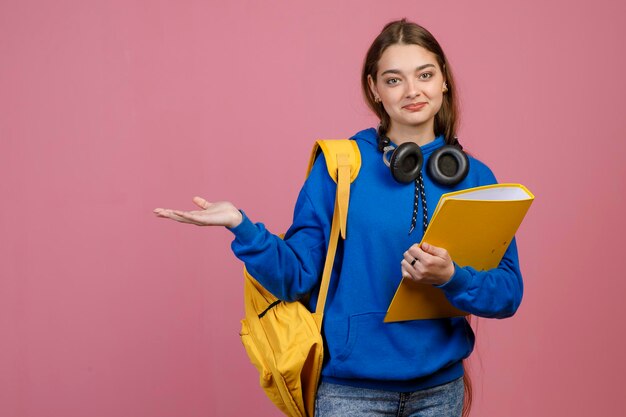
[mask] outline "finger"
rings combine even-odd
[[[406,251],[413,257],[419,257],[419,256],[424,254],[424,252],[420,246],[420,244],[414,244]]]
[[[420,261],[420,266],[426,270],[430,268],[437,263],[442,261],[440,258],[425,251],[421,248],[419,248],[414,252],[416,252],[416,256]]]
[[[427,253],[441,258],[446,258],[448,254],[447,250],[443,248],[428,244],[427,242],[423,242],[421,245],[421,249]]]
[[[163,217],[167,218],[183,223],[187,223],[191,224],[200,225],[202,225],[194,220],[180,215],[183,212],[175,210],[165,209],[158,214],[159,217]]]
[[[421,275],[418,270],[411,266],[409,262],[405,259],[404,258],[401,262],[401,264],[402,276],[405,277],[418,281],[421,279]]]
[[[422,274],[428,274],[428,271],[431,271],[433,267],[434,267],[442,262],[442,258],[432,255],[418,247],[419,248],[412,248],[409,254],[419,261],[412,266]]]
[[[173,210],[174,214],[180,217],[182,221],[200,226],[205,226],[220,225],[221,223],[217,222],[213,219],[207,218],[205,211],[187,211]]]
[[[413,256],[406,252],[404,254],[404,258],[410,266],[410,267],[415,268],[416,264],[419,262],[419,258]]]
[[[182,220],[188,221],[199,222],[198,216],[198,212],[194,211],[190,211],[172,210],[173,215],[174,215],[181,219]]]
[[[208,202],[208,201],[201,197],[197,196],[196,195],[193,199],[193,202],[198,206],[203,209],[206,209],[212,204]]]
[[[154,212],[157,216],[164,217],[169,217],[169,214],[170,216],[172,210],[171,209],[157,208],[153,210],[153,214]]]
[[[418,245],[413,245],[408,249],[406,253],[408,253],[412,258],[416,258],[423,262],[423,260],[428,254]]]
[[[413,279],[405,266],[401,263],[401,275],[404,280],[404,278],[409,279]]]
[[[156,215],[160,217],[170,218],[174,219],[173,218],[177,216],[174,213],[175,210],[169,209],[158,208],[153,211]]]
[[[152,211],[159,217],[166,218],[170,218],[171,216],[171,210],[168,209],[158,208]]]

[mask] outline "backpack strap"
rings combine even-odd
[[[324,309],[337,247],[340,232],[343,239],[346,238],[347,219],[350,191],[350,185],[357,177],[361,164],[361,159],[358,147],[354,141],[344,139],[342,140],[318,140],[314,146],[311,157],[307,174],[311,171],[316,158],[321,150],[324,154],[329,175],[337,184],[337,189],[329,243],[316,309],[316,313],[323,313]]]
[[[340,228],[342,238],[346,239],[347,221],[347,215],[348,211],[350,184],[357,178],[361,164],[361,157],[356,141],[345,139],[338,140],[317,140],[313,148],[307,171],[307,177],[310,172],[319,153],[323,151],[326,162],[327,169],[330,176],[337,185],[337,195],[336,200],[339,204],[335,206],[335,211],[339,210]],[[342,179],[340,180],[342,170],[344,170]]]
[[[307,171],[307,177],[310,172],[319,153],[323,152],[325,157],[328,172],[332,179],[337,183],[337,172],[338,164],[335,156],[342,153],[348,155],[349,163],[352,169],[350,180],[351,183],[356,179],[361,165],[361,158],[359,149],[355,141],[347,139],[337,139],[335,140],[317,140],[313,147]]]

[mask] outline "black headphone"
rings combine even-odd
[[[423,156],[419,145],[413,142],[406,142],[396,147],[392,146],[389,137],[378,135],[378,148],[383,154],[383,162],[390,168],[393,178],[400,183],[409,183],[415,181],[420,175],[423,163]],[[469,161],[467,155],[457,147],[452,145],[446,145],[433,152],[427,164],[427,173],[432,180],[440,185],[451,186],[458,184],[467,176],[469,169]],[[391,158],[387,157],[391,151]]]

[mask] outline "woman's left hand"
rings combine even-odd
[[[404,258],[401,263],[402,272],[402,276],[424,284],[441,285],[449,281],[454,273],[455,269],[453,262],[446,249],[434,246],[425,242],[420,245],[416,244],[412,245],[404,254]]]

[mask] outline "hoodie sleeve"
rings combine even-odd
[[[477,316],[493,318],[505,318],[513,315],[521,303],[523,292],[523,283],[518,261],[516,241],[513,239],[497,268],[485,271],[478,271],[471,267],[460,267],[455,263],[455,271],[451,279],[443,285],[438,287],[442,289],[451,303],[456,307]]]
[[[515,237],[511,242],[497,268],[484,271],[479,271],[469,266],[461,267],[455,263],[455,271],[449,282],[437,287],[442,289],[451,303],[456,307],[477,316],[492,318],[504,318],[512,316],[517,310],[521,303],[523,292],[523,282],[519,264],[517,247]],[[497,180],[491,170],[485,165],[477,161],[475,167],[479,174],[477,178],[479,185],[496,184]]]
[[[327,230],[329,230],[324,220],[327,216],[321,216],[316,212],[324,206],[324,202],[313,201],[307,190],[319,188],[324,175],[331,181],[326,172],[325,163],[321,156],[317,161],[298,197],[294,211],[293,223],[283,239],[269,232],[262,223],[253,223],[242,210],[243,220],[241,224],[229,230],[236,236],[230,246],[237,258],[244,262],[249,272],[269,291],[279,299],[290,301],[298,300],[314,288],[320,278],[326,252]],[[313,193],[321,196],[321,193]]]

